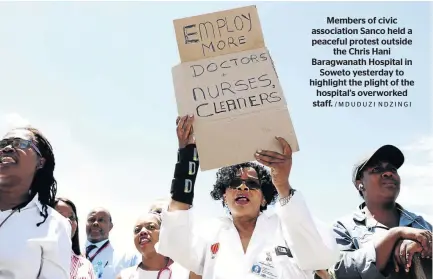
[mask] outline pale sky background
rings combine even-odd
[[[177,142],[174,123],[177,113],[170,71],[179,61],[172,20],[179,18],[254,4],[253,2],[163,3],[95,3],[3,3],[0,8],[0,131],[5,134],[9,128],[21,124],[30,123],[44,132],[54,147],[59,195],[72,199],[78,207],[83,244],[85,216],[92,207],[103,206],[111,210],[115,225],[111,236],[114,243],[132,246],[132,230],[135,219],[155,199],[168,196],[176,158]],[[296,2],[290,3],[257,3],[266,43],[270,51],[283,87],[298,138],[301,151],[294,155],[291,183],[304,194],[313,214],[327,223],[354,210],[361,201],[351,181],[351,168],[359,156],[384,144],[393,144],[403,148],[407,161],[400,171],[403,182],[399,201],[409,209],[432,216],[433,172],[433,144],[431,112],[432,41],[427,38],[431,31],[431,3],[390,2],[386,3]],[[311,57],[332,58],[330,48],[314,48],[310,46],[310,28],[326,27],[326,16],[346,17],[391,16],[399,18],[401,27],[413,28],[413,46],[392,49],[396,56],[404,56],[414,60],[414,66],[405,70],[408,77],[416,80],[416,86],[409,91],[412,108],[313,108],[314,89],[309,87],[309,77],[316,77],[318,69],[310,65]],[[200,172],[196,187],[195,206],[198,221],[225,213],[220,203],[212,201],[209,194],[215,178],[215,171]],[[244,135],[246,140],[253,136]]]

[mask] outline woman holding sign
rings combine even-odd
[[[216,200],[221,200],[229,210],[231,216],[215,221],[208,227],[205,236],[198,235],[193,232],[191,207],[193,202],[194,186],[199,163],[192,132],[193,117],[186,116],[178,119],[177,130],[179,145],[178,160],[171,189],[172,198],[168,208],[162,215],[163,220],[159,237],[158,252],[169,257],[189,270],[206,278],[258,278],[263,277],[271,279],[288,278],[313,278],[315,270],[326,269],[340,257],[331,229],[319,229],[313,220],[303,200],[302,195],[291,187],[289,180],[292,163],[292,152],[288,143],[283,138],[277,138],[282,148],[282,153],[267,151],[257,151],[256,160],[272,169],[270,173],[261,165],[253,163],[245,163],[220,169],[217,174],[217,180],[210,195]],[[278,198],[276,213],[266,213],[267,206]]]

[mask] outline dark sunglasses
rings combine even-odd
[[[261,185],[257,181],[249,179],[245,180],[238,178],[234,178],[229,185],[229,188],[234,189],[235,189],[241,185],[244,184],[250,189],[253,190],[257,190],[261,189]]]
[[[41,153],[37,147],[31,140],[27,140],[19,138],[11,138],[7,139],[4,139],[0,141],[0,149],[2,149],[8,146],[10,146],[15,149],[22,149],[20,150],[31,148],[40,156],[42,157]]]

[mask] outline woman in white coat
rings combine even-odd
[[[172,261],[169,257],[166,257],[157,253],[154,246],[159,240],[159,234],[161,223],[161,208],[152,207],[151,212],[139,217],[134,227],[134,243],[137,250],[142,256],[141,262],[137,265],[122,270],[116,279],[188,279],[189,275],[188,271]]]
[[[41,278],[46,279],[69,279],[71,258],[71,226],[67,220],[53,209],[57,188],[57,184],[54,177],[55,159],[52,148],[48,140],[37,129],[27,128],[14,129],[7,133],[0,141],[0,278],[29,279]]]
[[[326,269],[338,260],[339,252],[330,227],[319,228],[313,220],[301,194],[293,189],[288,181],[292,165],[292,152],[288,143],[283,138],[277,138],[282,148],[282,153],[267,151],[258,151],[255,156],[258,162],[271,168],[270,174],[261,164],[247,163],[221,168],[217,174],[217,180],[210,195],[216,200],[221,200],[230,212],[230,216],[211,223],[203,235],[198,235],[193,232],[192,219],[192,205],[195,180],[199,164],[197,152],[192,133],[193,116],[185,116],[177,120],[177,133],[179,141],[178,160],[171,189],[172,199],[167,210],[162,213],[163,220],[157,250],[161,254],[168,256],[189,270],[199,275],[204,279],[252,278],[289,279],[314,278],[316,270]],[[279,197],[275,213],[265,211],[268,205],[273,203]]]

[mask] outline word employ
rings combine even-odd
[[[234,47],[235,48],[246,43],[246,36],[236,36],[236,32],[244,31],[251,32],[253,25],[252,18],[250,13],[243,14],[242,13],[232,18],[229,17],[219,18],[214,22],[209,21],[201,22],[198,24],[193,24],[182,27],[185,40],[185,44],[190,44],[201,43],[202,47],[203,56],[206,56],[206,53],[220,51],[226,48]]]
[[[234,58],[225,60],[220,63],[211,62],[205,66],[201,65],[191,65],[190,67],[192,70],[192,77],[200,77],[203,73],[207,72],[211,73],[216,71],[219,69],[229,69],[238,66],[239,64],[246,65],[250,63],[264,62],[268,60],[267,54],[268,53],[264,52],[258,55],[253,54],[239,58]],[[238,61],[240,62],[238,65]]]

